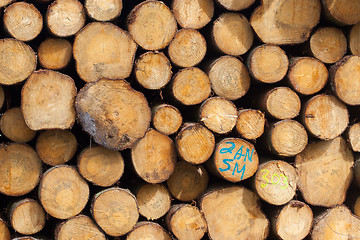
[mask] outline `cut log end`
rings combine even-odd
[[[0,70],[0,84],[8,85],[12,85],[24,81],[36,68],[37,62],[37,58],[34,52],[30,46],[18,40],[9,38],[7,39],[0,39],[0,51],[2,56],[0,59],[0,64],[2,67]]]
[[[253,32],[249,23],[245,16],[241,14],[228,12],[223,14],[217,19],[213,23],[212,35],[215,44],[218,49],[225,54],[232,55],[236,56],[244,54],[249,50],[253,43],[254,35],[253,37]],[[228,30],[231,29],[231,31]]]
[[[144,88],[150,89],[154,90],[163,88],[170,80],[172,75],[171,65],[167,57],[163,53],[155,52],[146,52],[137,59],[134,70],[136,79]]]
[[[349,38],[349,47],[352,54],[355,55],[360,56],[360,21],[359,23],[353,26],[350,31]]]
[[[354,124],[350,125],[346,132],[348,142],[349,142],[351,147],[353,151],[358,152],[360,152],[360,124],[359,122]]]
[[[144,222],[138,222],[132,230],[127,235],[126,240],[150,239],[172,240],[172,237],[166,232],[164,228],[159,225],[159,224],[152,222],[142,221]]]
[[[3,115],[1,118],[0,125],[1,132],[9,139],[14,142],[23,143],[28,142],[34,138],[36,134],[36,131],[34,131],[27,126],[20,108],[16,107],[17,108],[12,108],[7,110]]]
[[[95,195],[91,207],[91,211],[93,218],[99,226],[103,229],[105,233],[111,236],[120,236],[124,235],[132,230],[138,220],[139,216],[138,205],[135,196],[129,191],[125,189],[117,188],[111,188],[104,190]]]
[[[253,50],[251,52],[248,58],[248,65],[250,73],[255,79],[261,82],[266,83],[275,83],[283,79],[286,74],[288,69],[289,61],[286,54],[284,50],[279,47],[275,45],[270,45],[266,44],[257,47]]]
[[[45,213],[41,205],[35,200],[27,198],[14,203],[10,208],[10,221],[11,225],[15,231],[25,235],[31,235],[36,233],[40,231],[44,228],[46,219],[45,218]]]
[[[277,119],[291,119],[299,115],[301,108],[301,102],[299,96],[291,89],[287,87],[276,87],[267,92],[264,99],[264,103],[261,104],[266,112],[270,114],[273,117]]]
[[[2,145],[0,149],[0,172],[3,172],[0,175],[0,182],[3,182],[0,186],[0,192],[6,195],[13,196],[20,196],[28,193],[34,189],[37,185],[39,181],[42,172],[42,168],[41,161],[39,157],[35,151],[29,146],[25,144],[12,143],[6,146]]]
[[[258,194],[260,198],[271,204],[276,205],[282,205],[288,203],[294,196],[297,188],[297,184],[298,178],[295,168],[289,164],[283,161],[273,160],[260,165],[254,179],[255,183],[255,189]]]
[[[358,237],[360,234],[360,219],[353,215],[349,209],[345,206],[341,205],[328,210],[326,212],[315,219],[313,229],[311,233],[311,239],[315,240],[332,239],[339,239],[339,237],[345,239],[345,238],[349,239]]]
[[[205,190],[207,186],[209,179],[208,174],[204,167],[200,165],[192,165],[184,161],[179,161],[176,165],[174,173],[170,177],[167,182],[167,185],[171,194],[177,199],[183,201],[190,201],[194,200],[200,196]]]
[[[10,232],[4,220],[0,219],[0,239],[6,240],[10,240],[11,239],[10,236]]]
[[[172,3],[172,10],[175,17],[179,25],[183,28],[187,28],[198,29],[202,28],[210,22],[213,16],[214,12],[214,4],[212,0],[200,0],[196,1],[178,0],[174,0]]]
[[[168,213],[166,217],[166,223],[171,232],[180,240],[186,240],[190,239],[197,240],[203,239],[202,238],[207,231],[207,225],[206,221],[204,217],[197,207],[187,204],[178,204],[172,206]]]
[[[268,143],[273,153],[278,155],[287,157],[294,156],[298,154],[305,149],[308,143],[308,136],[306,130],[304,126],[298,122],[294,120],[283,120],[272,124],[268,133],[269,142]]]
[[[207,49],[206,41],[204,37],[202,36],[200,32],[194,29],[182,29],[177,32],[173,39],[170,43],[168,49],[169,57],[173,64],[180,67],[191,67],[196,65],[200,63],[203,59],[206,53]]]
[[[347,40],[345,36],[341,30],[337,28],[331,27],[325,27],[317,30],[313,33],[310,39],[310,48],[313,55],[322,62],[331,64],[336,62],[342,58],[345,54],[347,50]]]
[[[123,5],[121,0],[86,0],[84,6],[88,15],[93,19],[97,21],[109,21],[113,20],[118,17],[121,13]]]
[[[67,130],[48,130],[41,133],[37,139],[36,144],[36,150],[40,157],[43,162],[51,166],[59,165],[64,164],[74,157],[77,149],[77,142],[76,138],[73,133]]]
[[[84,130],[98,143],[110,149],[117,150],[122,150],[131,147],[136,141],[144,136],[150,124],[151,118],[151,112],[146,99],[143,94],[135,90],[124,80],[118,80],[102,79],[96,82],[86,84],[79,92],[76,98],[76,105],[77,113]]]
[[[49,169],[44,173],[39,186],[39,199],[46,212],[52,216],[59,219],[68,219],[80,213],[88,202],[89,194],[89,187],[85,180],[79,174],[74,167],[63,165],[59,165]]]
[[[40,45],[38,49],[38,56],[40,64],[45,68],[49,69],[58,70],[63,68],[67,66],[71,59],[72,55],[72,47],[71,43],[67,40],[66,39],[54,38],[47,38],[47,39],[40,43]]]
[[[306,204],[302,202],[295,200],[291,200],[287,205],[282,208],[280,212],[274,220],[273,225],[275,233],[282,239],[287,239],[300,240],[305,238],[309,234],[312,227],[313,219],[313,213],[310,207]]]
[[[154,128],[158,131],[166,135],[171,135],[177,132],[181,126],[182,124],[182,116],[180,111],[175,107],[171,105],[166,104],[162,104],[153,108],[153,112],[152,121]]]
[[[27,3],[23,2],[14,3],[7,7],[3,17],[4,25],[6,29],[10,34],[10,35],[19,40],[24,41],[28,41],[32,40],[39,35],[43,27],[43,18],[41,14],[36,7],[32,4]]]
[[[332,87],[337,96],[345,103],[349,105],[360,105],[360,86],[354,83],[354,79],[360,79],[360,56],[354,56],[350,55],[345,57],[335,64],[331,66],[330,71],[329,69]]]
[[[334,139],[326,141],[321,141],[308,144],[304,151],[297,155],[295,159],[295,165],[299,174],[299,179],[298,186],[306,202],[311,205],[318,206],[330,207],[341,204],[344,202],[347,190],[353,177],[353,170],[354,158],[352,152],[343,138],[338,137]]]
[[[176,100],[181,103],[185,105],[194,105],[199,104],[205,100],[210,96],[211,92],[211,86],[209,78],[202,70],[196,67],[181,69],[174,77],[172,81],[172,85],[171,87],[172,93]]]
[[[261,211],[258,201],[258,197],[251,191],[245,188],[238,186],[234,186],[212,191],[204,195],[200,202],[200,206],[208,225],[208,234],[211,239],[266,239],[269,232],[269,222],[265,215]]]
[[[259,162],[258,154],[255,149],[254,145],[242,139],[238,138],[226,138],[217,144],[215,149],[212,161],[214,162],[213,166],[213,170],[216,174],[221,176],[226,180],[233,182],[238,182],[249,178],[254,175],[257,170]]]
[[[339,101],[335,96],[331,95],[319,94],[308,100],[304,107],[302,118],[305,126],[309,132],[315,136],[320,139],[326,140],[333,139],[343,133],[348,125],[349,121],[349,114],[346,105]]]
[[[67,220],[67,221],[63,222],[59,225],[58,226],[55,231],[55,239],[60,240],[64,240],[71,239],[75,240],[86,239],[92,239],[90,238],[101,240],[106,240],[105,234],[101,231],[100,231],[98,227],[90,217],[83,215],[78,215],[74,217]]]
[[[239,11],[247,8],[251,6],[255,1],[256,0],[245,0],[241,1],[233,0],[216,0],[221,6],[228,10],[233,11]]]
[[[198,123],[187,123],[180,131],[176,137],[175,142],[177,150],[180,156],[186,161],[192,164],[198,164],[203,163],[209,159],[214,149],[215,145],[215,138],[211,131],[202,125]]]
[[[251,25],[261,40],[266,43],[270,43],[279,45],[288,44],[296,44],[305,42],[308,38],[313,27],[317,25],[320,19],[321,7],[320,0],[312,0],[290,1],[284,2],[281,0],[277,0],[270,3],[266,1],[253,12],[250,21]]]
[[[306,95],[311,95],[316,93],[320,91],[324,87],[327,82],[329,74],[327,69],[325,65],[320,61],[314,58],[308,57],[301,57],[297,58],[293,58],[290,60],[291,64],[287,75],[290,84],[294,90],[301,94]]]
[[[360,22],[360,13],[358,10],[360,7],[360,1],[358,0],[342,0],[338,1],[330,0],[321,0],[323,5],[325,16],[330,20],[335,23],[339,25],[352,25]]]
[[[47,23],[48,27],[52,34],[61,37],[68,37],[76,34],[85,24],[86,16],[83,6],[78,0],[57,0],[52,2],[47,11],[46,16]]]
[[[97,146],[84,149],[78,158],[78,169],[80,174],[87,180],[98,186],[104,187],[108,187],[116,183],[120,179],[123,174],[124,170],[124,160],[120,152],[107,149],[101,146]]]
[[[249,109],[243,109],[238,112],[238,116],[236,124],[236,130],[240,135],[243,138],[251,140],[259,138],[264,132],[265,122],[266,122],[265,118],[265,114],[259,110]]]
[[[224,56],[215,60],[210,66],[208,74],[211,84],[213,90],[218,96],[223,97],[230,100],[236,100],[244,96],[248,91],[250,87],[250,78],[249,73],[245,65],[238,59],[234,57],[230,56]]]
[[[136,197],[138,203],[139,209],[139,213],[143,216],[149,220],[155,220],[160,218],[164,216],[169,210],[171,206],[171,196],[168,190],[164,185],[160,184],[148,184],[143,185],[137,192]]]
[[[154,1],[152,0],[143,2],[136,6],[130,13],[128,17],[128,27],[129,31],[136,43],[140,45],[143,49],[150,50],[159,50],[165,48],[170,42],[173,38],[176,32],[177,28],[177,24],[174,16],[170,9],[161,1]]]
[[[76,67],[78,75],[86,82],[90,82],[95,81],[101,78],[120,79],[129,77],[132,70],[137,45],[131,37],[129,33],[121,29],[116,25],[106,22],[93,22],[88,24],[76,35],[73,46],[73,54],[76,61]]]
[[[208,99],[201,105],[200,110],[200,121],[208,128],[214,132],[220,134],[225,134],[230,132],[235,127],[237,120],[237,108],[233,102],[224,98],[218,97],[213,97]]]
[[[133,165],[137,174],[145,181],[149,183],[160,183],[166,181],[170,177],[174,170],[177,156],[175,146],[171,138],[151,128],[145,135],[142,139],[135,143],[131,150],[131,157]]]
[[[26,124],[33,130],[50,129],[67,129],[72,127],[75,122],[75,111],[74,102],[77,90],[73,79],[65,74],[50,70],[40,70],[33,73],[28,79],[22,88],[21,97],[21,107]]]

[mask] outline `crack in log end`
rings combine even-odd
[[[90,113],[84,112],[86,113],[79,112],[79,117],[83,125],[83,129],[89,134],[94,137],[96,135],[97,129],[95,122],[95,120],[88,114]]]

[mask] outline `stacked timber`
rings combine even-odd
[[[360,0],[173,0],[169,1],[147,0],[39,0],[35,1],[1,0],[3,30],[0,38],[0,239],[57,240],[109,239],[144,240],[250,240],[275,239],[293,240],[310,239],[317,240],[360,239]]]

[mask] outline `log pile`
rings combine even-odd
[[[360,0],[174,0],[170,1],[142,0],[44,0],[28,1],[0,0],[2,27],[0,39],[0,239],[62,240],[71,239],[183,240],[302,239],[360,239]]]

